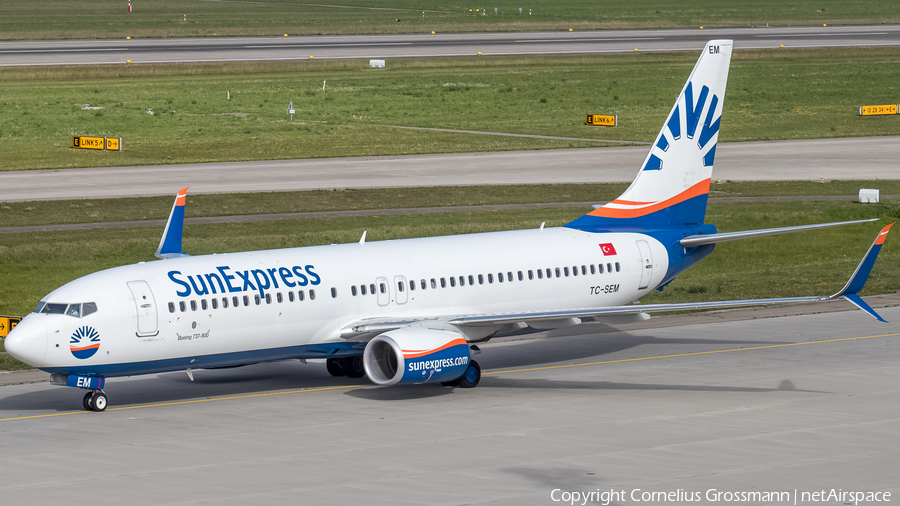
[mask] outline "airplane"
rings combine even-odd
[[[820,296],[645,305],[631,304],[654,289],[664,289],[676,276],[709,255],[718,242],[873,221],[864,220],[723,233],[704,221],[732,50],[732,40],[708,41],[635,178],[620,197],[561,227],[368,242],[364,233],[358,243],[192,256],[181,251],[187,187],[178,192],[156,254],[161,259],[103,270],[71,281],[44,297],[7,337],[5,347],[13,357],[51,374],[51,384],[84,389],[83,408],[89,411],[106,410],[105,378],[180,371],[220,368],[291,359],[324,359],[330,375],[367,378],[376,385],[437,383],[463,388],[475,387],[481,379],[477,345],[501,334],[568,327],[592,320],[610,323],[645,320],[653,312],[817,301],[842,297],[880,321],[885,321],[859,297],[891,224],[883,228],[844,287],[832,296]]]

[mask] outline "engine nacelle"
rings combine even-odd
[[[366,374],[371,381],[377,385],[416,384],[431,382],[452,381],[463,375],[470,362],[470,349],[466,341],[459,333],[449,330],[421,328],[403,328],[382,334],[372,339],[366,346],[363,357]]]

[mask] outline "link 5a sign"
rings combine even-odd
[[[80,136],[73,136],[73,148],[105,150],[114,150],[121,151],[121,138],[98,137]]]
[[[586,125],[601,126],[610,126],[615,127],[617,124],[617,115],[609,115],[587,114]]]

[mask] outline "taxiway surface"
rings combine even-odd
[[[80,392],[43,383],[0,387],[0,433],[5,457],[0,461],[0,495],[7,504],[371,504],[434,504],[553,505],[552,491],[624,490],[629,497],[614,504],[635,504],[631,492],[772,491],[800,492],[836,489],[900,493],[900,462],[900,328],[882,324],[855,310],[758,319],[742,310],[710,312],[696,317],[708,323],[619,331],[597,324],[485,345],[477,359],[487,371],[480,386],[470,391],[431,385],[377,388],[351,380],[329,378],[323,365],[288,362],[217,371],[195,371],[193,384],[184,373],[108,381],[111,408],[102,414],[79,411]],[[888,321],[900,321],[900,306],[878,310]]]
[[[441,57],[490,56],[618,53],[626,52],[695,51],[709,40],[726,38],[735,40],[735,49],[835,47],[900,46],[900,26],[758,27],[749,28],[564,32],[482,33],[295,37],[208,38],[105,40],[25,41],[0,42],[0,66],[101,64],[151,63],[246,61],[271,61],[356,59],[435,58]]]
[[[220,193],[345,188],[568,183],[631,182],[634,178],[649,150],[646,146],[550,150],[264,161],[0,172],[0,201],[16,201],[162,195],[170,195],[190,185],[192,193]],[[900,137],[870,137],[734,143],[719,143],[713,178],[725,180],[868,180],[900,178],[896,163],[900,156]]]

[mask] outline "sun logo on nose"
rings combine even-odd
[[[70,339],[70,351],[77,359],[87,359],[94,355],[98,350],[100,346],[100,335],[96,330],[88,326],[84,326],[75,330]]]

